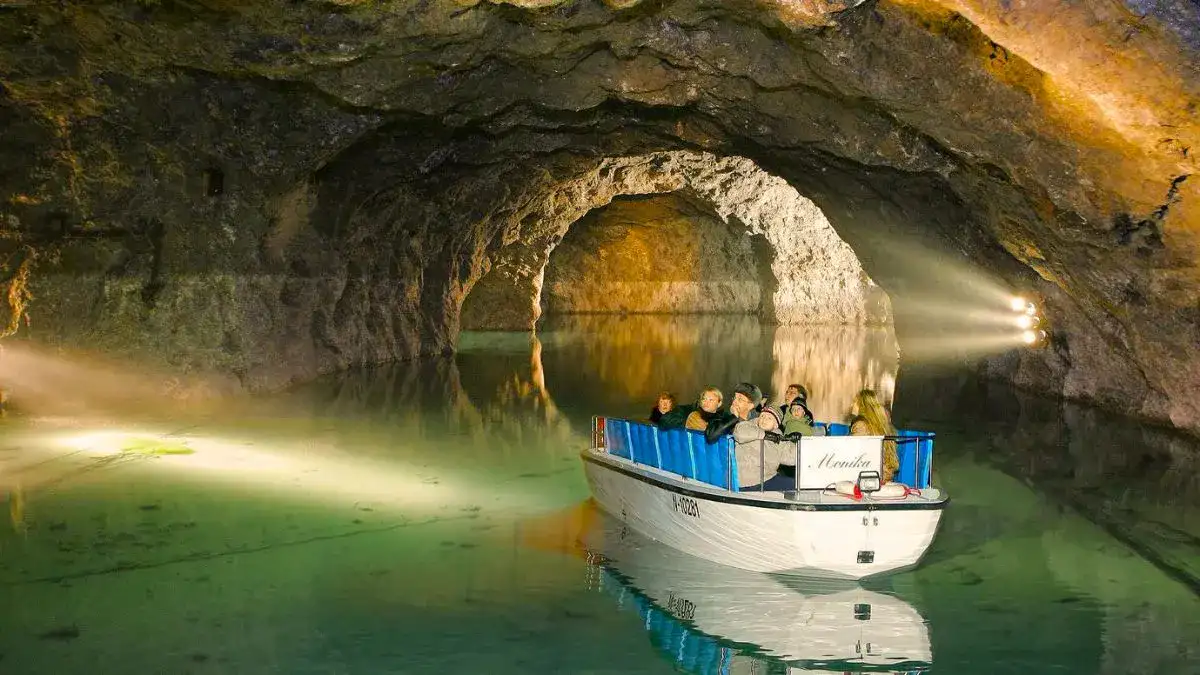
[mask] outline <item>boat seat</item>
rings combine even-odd
[[[645,465],[671,472],[687,478],[738,492],[738,478],[732,436],[726,436],[711,444],[707,442],[703,432],[679,428],[663,430],[652,424],[621,419],[604,418],[604,446],[608,453]]]

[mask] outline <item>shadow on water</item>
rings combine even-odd
[[[895,414],[939,431],[937,464],[964,458],[998,469],[1029,486],[1060,508],[1073,510],[1093,522],[1194,592],[1200,595],[1200,442],[1177,433],[1144,425],[1085,406],[1033,396],[999,383],[983,381],[958,373],[906,367]]]

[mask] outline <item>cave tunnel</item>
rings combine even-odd
[[[114,672],[711,672],[816,668],[988,673],[1185,672],[1196,660],[1200,469],[1200,219],[1195,149],[1200,146],[1200,7],[1192,0],[244,0],[0,1],[0,616],[0,666],[34,674]],[[795,381],[811,387],[818,419],[845,420],[861,387],[876,389],[900,427],[937,433],[936,499],[905,490],[900,506],[955,503],[926,531],[927,557],[868,588],[870,604],[830,589],[768,584],[759,604],[723,571],[700,573],[696,601],[651,593],[580,544],[589,488],[580,452],[597,415],[642,417],[663,387],[684,396],[749,380],[774,398]],[[681,608],[735,621],[730,634],[660,618]],[[789,661],[737,630],[758,623],[792,640]],[[699,665],[675,660],[710,648],[731,659]],[[872,665],[861,660],[873,647],[892,649]]]
[[[1127,19],[1082,5],[1058,16],[1036,8],[964,9],[949,1],[885,0],[876,2],[754,3],[720,8],[694,2],[500,2],[422,7],[406,25],[398,3],[251,3],[236,9],[217,3],[151,3],[72,10],[26,5],[4,7],[6,70],[0,108],[5,127],[4,219],[10,332],[43,343],[146,358],[176,372],[217,374],[241,389],[273,389],[343,368],[453,352],[461,327],[528,329],[572,287],[559,273],[545,290],[546,267],[573,225],[635,198],[679,199],[728,227],[748,232],[758,260],[771,256],[772,279],[759,273],[759,316],[777,324],[895,321],[898,331],[939,329],[919,307],[971,285],[969,269],[1000,290],[1035,297],[1051,328],[1045,341],[963,356],[976,371],[1041,393],[1080,400],[1191,432],[1200,428],[1200,362],[1191,349],[1200,329],[1191,146],[1195,126],[1188,22],[1163,12],[1119,41]],[[1040,42],[1019,28],[1044,19],[1056,26],[1087,25],[1083,52]],[[30,44],[55,45],[39,60],[21,58]],[[242,21],[244,31],[222,31],[223,20]],[[1123,59],[1084,58],[1117,51]]]
[[[622,158],[622,174],[607,172],[597,176],[602,183],[618,178],[626,192],[579,215],[550,226],[538,217],[540,233],[521,237],[515,245],[502,247],[489,258],[486,271],[465,298],[461,326],[467,329],[532,330],[543,313],[753,314],[772,324],[858,324],[890,322],[890,309],[886,294],[869,278],[854,253],[815,205],[786,184],[743,159],[682,152],[667,152],[639,158]],[[609,196],[613,187],[589,187],[576,193]],[[628,171],[649,173],[637,179],[625,175]]]
[[[774,250],[764,237],[726,223],[688,195],[677,192],[659,196],[622,197],[591,211],[573,225],[550,254],[544,271],[539,306],[541,315],[598,314],[737,314],[758,316],[768,320],[774,317],[773,294],[778,282],[772,269]],[[464,315],[463,327],[470,327]]]

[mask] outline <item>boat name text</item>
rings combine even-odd
[[[868,460],[866,454],[861,454],[853,459],[839,459],[835,453],[827,453],[817,462],[814,468],[828,468],[832,469],[841,468],[854,468],[867,469],[873,467],[872,463]]]

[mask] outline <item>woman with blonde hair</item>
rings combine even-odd
[[[686,420],[685,427],[692,430],[705,431],[710,421],[719,413],[723,398],[722,392],[714,387],[708,387],[701,392],[698,409],[692,411]]]
[[[851,428],[851,435],[896,436],[896,430],[886,409],[872,390],[864,389],[854,396],[851,412],[852,421]],[[883,444],[883,468],[881,475],[883,482],[891,482],[900,465],[895,440],[885,440]]]

